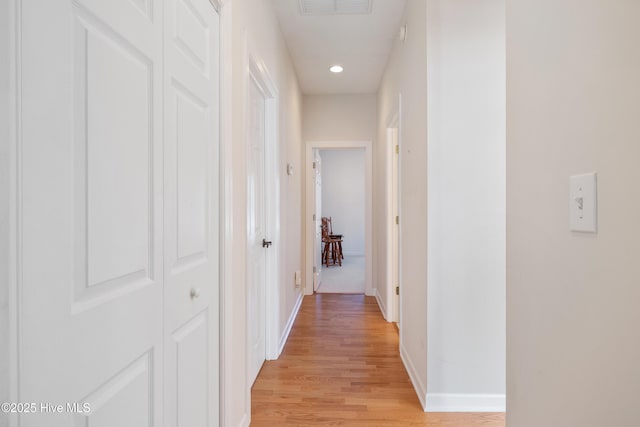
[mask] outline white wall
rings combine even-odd
[[[408,27],[406,42],[396,41],[379,92],[379,139],[383,140],[392,117],[400,110],[400,147],[401,307],[401,354],[422,404],[428,410],[477,410],[500,409],[504,404],[505,379],[505,115],[504,0],[408,0],[403,21]],[[385,206],[391,202],[391,193],[384,191],[388,167],[389,146],[380,143],[376,149],[376,210],[377,248],[383,248],[390,244],[384,231],[390,221]],[[376,255],[378,278],[387,277],[386,252],[379,250]],[[383,281],[378,280],[378,293],[383,305],[389,305],[391,293]]]
[[[366,140],[375,141],[377,134],[376,130],[377,122],[377,107],[376,94],[351,94],[347,95],[303,95],[303,137],[305,141],[362,141]]]
[[[225,402],[225,425],[231,426],[248,425],[251,410],[246,372],[247,339],[246,272],[246,184],[245,119],[249,52],[253,55],[268,72],[278,90],[279,117],[278,142],[278,185],[276,191],[268,193],[268,197],[279,198],[280,221],[275,233],[273,250],[278,250],[280,257],[280,286],[278,335],[282,336],[296,305],[302,297],[301,289],[295,287],[294,272],[301,270],[301,176],[301,121],[302,99],[291,60],[270,0],[233,0],[226,2],[222,12],[224,37],[231,44],[226,46],[231,61],[227,63],[223,82],[227,103],[225,135],[225,161],[227,168],[225,199],[227,213],[225,253],[225,350],[224,354],[226,387],[223,391]],[[294,175],[286,175],[286,163],[294,166]]]
[[[425,0],[408,0],[402,22],[408,25],[408,36],[405,42],[395,41],[378,94],[379,140],[385,141],[387,121],[398,109],[398,96],[402,94],[402,111],[400,123],[401,140],[400,145],[401,168],[400,172],[401,188],[400,192],[401,288],[400,296],[402,311],[400,326],[401,356],[423,404],[426,394],[427,364],[427,154],[427,121],[426,4]],[[387,217],[386,203],[390,202],[390,195],[384,192],[387,167],[388,148],[382,143],[375,148],[374,187],[375,236],[377,240],[373,243],[376,250],[374,256],[378,279],[376,283],[378,294],[385,299],[388,292],[384,278],[387,278],[386,259],[386,227],[391,218]]]
[[[587,426],[640,426],[638,403],[640,392],[640,262],[639,184],[640,180],[640,48],[640,2],[617,0],[509,0],[507,10],[507,256],[507,328],[507,424],[516,427],[551,425],[570,427]],[[575,233],[569,230],[569,175],[598,172],[598,234]]]
[[[334,233],[343,235],[343,251],[346,256],[365,256],[365,149],[345,149],[343,150],[320,150],[322,170],[322,216],[332,217],[332,226]]]
[[[427,411],[456,410],[504,410],[506,333],[505,292],[505,173],[505,0],[429,0],[427,8],[428,144],[428,344]]]
[[[0,3],[0,402],[9,402],[9,316],[8,305],[9,271],[9,152],[10,141],[9,126],[10,122],[9,105],[9,30],[9,2],[4,1]],[[0,414],[0,427],[6,427],[8,419],[6,415]]]

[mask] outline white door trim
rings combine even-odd
[[[220,5],[220,96],[221,101],[220,118],[220,190],[221,194],[220,203],[221,214],[220,233],[220,312],[220,426],[230,425],[230,414],[228,410],[228,396],[232,394],[233,379],[228,376],[234,355],[230,353],[232,348],[232,296],[231,289],[232,284],[233,260],[231,255],[233,248],[233,212],[232,171],[231,166],[233,161],[232,150],[232,84],[233,77],[232,68],[232,46],[231,15],[232,3],[223,1]]]
[[[399,146],[399,142],[393,135],[397,128],[397,124],[392,122],[397,121],[397,117],[386,126],[386,149],[387,163],[386,190],[388,197],[388,202],[385,207],[388,220],[385,225],[387,238],[386,253],[385,252],[387,273],[386,282],[386,299],[387,301],[385,317],[390,322],[397,320],[395,316],[395,300],[396,296],[394,290],[396,285],[394,274],[394,240],[393,236],[394,222],[394,215],[393,184],[394,180],[393,173],[393,164],[395,161],[395,144]]]
[[[400,100],[397,108],[392,111],[386,123],[387,152],[386,177],[386,192],[388,196],[388,202],[386,206],[388,220],[386,224],[387,246],[385,255],[386,257],[387,275],[386,279],[387,285],[387,303],[385,316],[388,321],[400,323],[400,315],[399,302],[396,306],[395,299],[399,298],[395,293],[395,285],[400,286],[400,278],[398,277],[398,283],[395,283],[394,270],[394,254],[393,245],[394,221],[393,197],[394,191],[392,187],[394,182],[393,169],[395,158],[395,145],[401,148],[400,109]],[[396,179],[397,184],[398,210],[398,215],[400,218],[400,177],[401,149],[398,153],[397,175]],[[401,220],[398,226],[398,276],[400,275],[400,252],[401,248],[400,241],[401,236],[400,229],[402,222]],[[395,130],[396,136],[395,140],[390,136]]]
[[[9,356],[9,379],[8,390],[10,402],[20,402],[19,395],[19,381],[21,372],[20,359],[20,350],[22,345],[21,332],[21,262],[20,253],[22,245],[21,222],[21,204],[22,186],[20,181],[21,171],[21,163],[20,154],[22,142],[21,115],[22,104],[21,87],[21,66],[22,60],[21,37],[21,0],[10,0],[8,5],[9,13],[7,19],[9,26],[7,30],[9,34],[8,60],[5,64],[9,69],[9,115],[8,119],[9,129],[9,196],[8,204],[9,216],[8,302],[9,328],[8,346]],[[14,427],[18,426],[18,417],[15,413],[8,416],[9,426]]]
[[[365,295],[374,296],[372,276],[372,240],[373,236],[372,219],[372,141],[307,141],[305,155],[305,179],[306,197],[304,218],[305,230],[305,295],[313,295],[313,275],[314,251],[312,246],[315,241],[315,224],[313,217],[315,200],[313,196],[315,193],[312,164],[313,160],[313,149],[342,149],[365,148]]]
[[[403,280],[403,271],[402,267],[403,251],[402,252],[403,244],[403,226],[402,191],[403,187],[402,172],[403,159],[402,150],[403,132],[402,123],[403,121],[402,94],[398,94],[398,136],[397,134],[399,148],[400,146],[398,157],[398,190],[398,214],[400,218],[398,230],[398,278],[401,290],[398,307],[399,311],[397,321],[399,328],[399,347],[400,349],[404,347],[404,338],[403,327],[404,323],[403,316],[403,306],[402,289],[404,281]]]
[[[279,318],[279,274],[280,236],[280,199],[278,181],[279,160],[278,151],[278,90],[263,61],[250,49],[248,57],[248,70],[247,85],[252,79],[265,97],[265,199],[266,221],[265,228],[268,240],[273,242],[272,246],[267,252],[265,289],[266,311],[266,360],[276,360],[279,355],[279,334],[278,330]],[[247,324],[247,340],[249,336]],[[247,92],[247,106],[248,104],[248,90]]]

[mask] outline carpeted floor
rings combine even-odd
[[[341,266],[331,266],[329,267],[323,266],[321,271],[320,286],[316,292],[321,293],[363,294],[365,291],[365,258],[362,256],[345,256]]]

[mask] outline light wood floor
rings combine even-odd
[[[398,334],[395,326],[384,321],[374,298],[357,295],[319,294],[305,297],[302,307],[280,360],[266,362],[252,390],[252,426],[365,426],[498,427],[504,427],[504,414],[462,414],[424,413],[399,356],[398,347]]]

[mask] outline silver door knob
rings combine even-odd
[[[200,289],[196,288],[192,288],[190,292],[190,295],[191,299],[195,299],[199,297],[200,295]]]

